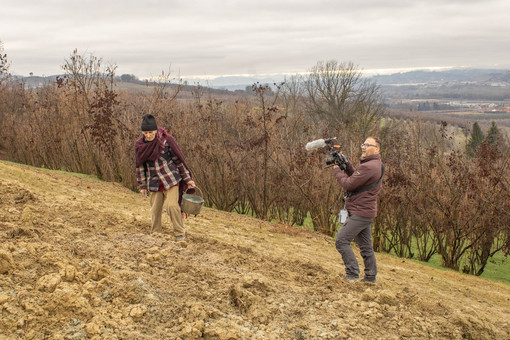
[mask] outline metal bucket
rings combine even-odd
[[[184,193],[182,197],[181,210],[183,212],[189,214],[198,215],[204,202],[203,198],[197,195]],[[201,195],[202,194],[201,190],[197,187],[194,188],[200,190]]]

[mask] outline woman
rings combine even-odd
[[[157,126],[155,116],[147,114],[143,117],[141,128],[143,135],[135,143],[136,174],[142,196],[146,197],[149,190],[151,192],[150,197],[151,210],[152,232],[162,232],[161,217],[163,208],[167,213],[172,221],[175,239],[180,241],[185,239],[185,234],[180,205],[183,193],[189,188],[190,193],[194,193],[195,184],[191,173],[183,155],[174,137],[167,133],[165,129]]]

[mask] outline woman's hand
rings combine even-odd
[[[196,185],[194,181],[192,180],[190,180],[187,184],[188,188],[192,189],[196,187]]]

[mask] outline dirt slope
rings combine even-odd
[[[377,285],[343,282],[341,259],[330,238],[211,209],[203,209],[200,216],[187,219],[188,241],[177,244],[170,233],[149,235],[148,200],[118,185],[7,163],[0,163],[0,339],[371,339],[510,339],[510,287],[457,273],[437,270],[378,254],[379,276]]]

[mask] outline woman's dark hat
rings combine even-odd
[[[143,118],[141,126],[141,130],[144,131],[153,131],[158,129],[156,122],[156,120],[154,116],[150,114],[147,114],[143,116]]]

